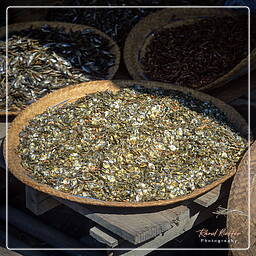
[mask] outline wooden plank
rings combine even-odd
[[[34,201],[38,203],[39,203],[51,197],[50,195],[39,191],[32,188],[33,187],[27,186],[26,187],[26,191],[27,199],[32,200],[30,201]]]
[[[172,229],[176,223],[187,221],[192,212],[188,209],[191,202],[187,202],[188,206],[180,205],[175,207],[162,209],[157,208],[148,210],[142,209],[141,210],[135,209],[129,210],[129,212],[125,209],[120,209],[116,208],[113,215],[113,209],[106,210],[106,209],[91,207],[61,199],[57,199],[69,207],[94,221],[98,224],[116,234],[122,238],[134,244],[138,244],[146,241],[168,230]],[[195,201],[198,205],[206,207],[210,206],[225,195],[225,193],[220,194],[223,187],[220,185],[199,198],[195,199]],[[225,184],[222,186],[226,186],[226,182]]]
[[[137,246],[125,241],[118,246],[121,248],[130,248],[129,252],[124,250],[116,251],[112,255],[119,256],[142,256],[146,255],[158,248],[162,246],[168,242],[176,238],[182,234],[188,231],[193,227],[198,225],[203,222],[207,219],[213,216],[213,212],[221,203],[221,199],[216,202],[208,207],[203,207],[194,203],[191,204],[191,208],[190,213],[190,217],[184,222],[180,222],[173,228],[144,243]],[[169,251],[167,255],[174,256],[177,254],[175,251]],[[146,249],[144,250],[134,250],[138,248],[141,249]]]
[[[182,205],[171,208],[158,211],[155,209],[151,209],[151,211],[144,209],[130,209],[128,213],[128,209],[121,209],[117,208],[108,210],[105,208],[93,207],[87,206],[58,198],[55,198],[65,205],[94,221],[98,224],[118,235],[122,238],[129,241],[134,244],[138,244],[142,242],[146,241],[174,227],[178,222],[182,222],[189,217],[189,211],[187,207]]]
[[[198,204],[203,205],[201,206],[207,207],[211,205],[217,201],[220,195],[220,193],[222,185],[219,185],[210,191],[199,197],[194,200],[193,201]]]
[[[130,243],[125,242],[121,244],[120,243],[120,248],[131,248],[131,250],[127,251],[118,251],[114,253],[114,255],[131,256],[143,256],[148,254],[153,251],[154,251],[155,248],[158,248],[182,234],[188,230],[193,226],[193,223],[197,217],[198,213],[190,218],[187,219],[187,221],[178,223],[176,226],[171,229],[161,234],[147,242],[144,243],[137,247],[136,247]],[[135,250],[135,248],[144,249],[146,250]],[[174,253],[169,255],[175,255],[178,253],[172,252]]]
[[[89,234],[95,239],[101,243],[105,244],[109,247],[116,247],[118,244],[118,240],[117,236],[116,239],[114,234],[99,226],[95,226],[89,230]]]
[[[2,247],[0,247],[0,255],[3,256],[22,256],[22,255],[17,253],[13,251],[8,250]]]
[[[26,186],[26,207],[36,215],[40,215],[60,205],[60,203],[54,199],[49,195],[33,189],[33,188]]]
[[[6,135],[6,123],[4,122],[0,122],[0,139],[3,139]]]
[[[27,200],[27,207],[36,214],[39,215],[57,206],[56,201],[60,202],[92,220],[96,222],[96,223],[124,239],[134,244],[138,244],[147,241],[172,228],[180,222],[186,222],[191,214],[190,207],[191,202],[187,202],[188,206],[181,205],[171,208],[165,207],[137,209],[118,208],[112,209],[114,208],[89,206],[58,198],[54,201],[50,196],[35,190],[29,187],[26,188]],[[216,201],[220,194],[220,187],[218,187],[195,200],[199,205],[206,207]],[[99,235],[97,239],[101,239]]]

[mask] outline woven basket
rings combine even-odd
[[[193,23],[199,18],[215,16],[230,16],[237,15],[237,12],[226,9],[214,8],[204,9],[206,8],[168,8],[154,13],[141,20],[130,32],[126,40],[124,48],[124,60],[129,73],[134,80],[148,80],[144,74],[143,67],[139,61],[139,57],[144,55],[146,46],[151,41],[149,35],[153,32],[163,28],[164,27],[175,27]],[[230,81],[239,77],[247,73],[248,71],[248,65],[247,58],[245,58],[225,75],[217,79],[213,82],[197,89],[197,90],[204,91],[222,86]],[[256,48],[251,53],[251,70],[256,68]]]
[[[92,29],[95,33],[108,40],[110,45],[113,45],[111,51],[115,56],[115,65],[110,68],[109,71],[109,75],[105,78],[108,79],[112,79],[116,73],[119,67],[120,61],[120,50],[117,44],[108,36],[104,33],[94,28],[88,26],[75,24],[58,22],[41,21],[37,21],[35,22],[17,23],[8,26],[8,32],[18,32],[32,27],[33,28],[40,28],[42,25],[47,24],[54,28],[63,27],[67,32],[71,30],[74,31],[79,31],[88,28]],[[6,29],[7,28],[4,27],[0,28],[0,38],[1,38],[5,37],[6,33]],[[10,111],[9,110],[8,115],[16,115],[21,111]],[[0,109],[0,116],[2,115],[6,115],[6,112]]]
[[[234,256],[255,256],[256,254],[256,192],[256,142],[254,142],[250,149],[250,165],[249,167],[248,155],[248,151],[244,156],[238,168],[237,174],[235,176],[232,185],[228,205],[228,209],[233,210],[237,210],[241,211],[246,215],[241,215],[234,213],[229,214],[227,220],[227,226],[228,232],[237,232],[241,233],[235,238],[239,241],[235,244],[230,242],[230,248],[247,248],[249,245],[248,228],[250,223],[250,249],[244,251],[232,250]],[[249,213],[248,210],[248,192],[250,195],[250,222],[248,218]],[[250,166],[250,194],[249,191],[249,174],[248,170]]]
[[[59,197],[81,203],[105,206],[130,207],[136,207],[159,206],[171,204],[199,196],[220,184],[235,174],[236,167],[229,171],[227,175],[209,185],[202,188],[198,189],[187,195],[174,198],[175,199],[135,203],[131,202],[110,202],[87,198],[79,196],[75,196],[70,194],[58,191],[46,185],[37,182],[28,176],[26,171],[21,164],[21,158],[16,152],[17,147],[19,144],[19,134],[23,128],[27,125],[30,119],[39,114],[44,112],[47,108],[56,105],[74,101],[86,95],[100,91],[110,90],[115,91],[119,90],[119,88],[131,86],[135,84],[138,84],[148,88],[159,87],[167,89],[174,89],[186,93],[190,93],[194,97],[202,100],[211,102],[225,113],[230,122],[243,136],[247,136],[247,123],[232,107],[227,105],[221,101],[210,96],[191,89],[158,82],[136,81],[124,81],[120,80],[112,81],[103,81],[97,81],[89,82],[67,87],[53,92],[33,103],[18,115],[12,123],[8,131],[8,160],[9,158],[8,165],[12,173],[25,184],[43,192]],[[4,154],[6,160],[6,142],[4,145]]]

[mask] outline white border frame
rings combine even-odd
[[[8,6],[6,9],[6,148],[8,148],[8,75],[7,77],[8,71],[8,11],[9,9],[22,8],[32,9],[45,8],[106,8],[206,8],[243,9],[248,9],[248,149],[250,149],[250,117],[250,104],[251,100],[250,93],[250,8],[247,6]],[[29,251],[38,251],[36,250],[45,251],[51,250],[54,251],[87,251],[104,251],[108,250],[113,251],[125,250],[130,251],[134,250],[137,251],[167,251],[174,250],[181,251],[179,250],[193,251],[197,250],[202,251],[214,251],[247,250],[250,248],[250,195],[250,164],[248,164],[248,225],[248,248],[183,248],[12,248],[8,247],[8,152],[7,150],[6,159],[6,248],[10,250]],[[250,150],[248,150],[248,163],[250,163]]]

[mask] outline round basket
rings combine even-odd
[[[34,116],[44,112],[49,107],[56,106],[57,104],[61,105],[74,101],[86,95],[105,90],[117,91],[121,88],[136,85],[141,85],[148,88],[157,88],[171,89],[191,94],[195,98],[205,101],[211,102],[225,113],[230,123],[233,124],[235,129],[239,131],[243,136],[247,136],[248,132],[247,128],[248,128],[246,121],[230,106],[221,101],[203,93],[187,88],[167,84],[158,82],[136,81],[121,81],[123,80],[109,81],[102,80],[84,83],[57,90],[34,102],[19,114],[12,123],[8,131],[8,145],[4,144],[4,153],[6,162],[7,162],[6,155],[8,149],[8,166],[11,172],[21,181],[27,185],[48,194],[81,203],[105,206],[126,207],[138,207],[159,206],[171,204],[196,197],[212,189],[225,181],[234,175],[236,171],[236,167],[228,172],[225,176],[210,184],[202,188],[194,190],[193,192],[184,196],[180,196],[173,199],[133,203],[135,202],[114,202],[104,201],[77,196],[66,193],[56,190],[49,186],[39,183],[28,176],[27,171],[21,166],[21,157],[15,152],[19,144],[19,134],[22,130]]]
[[[158,11],[148,16],[139,22],[130,32],[126,40],[124,50],[124,60],[129,73],[134,80],[148,80],[144,73],[142,65],[139,60],[144,54],[146,46],[149,44],[152,33],[165,27],[171,28],[193,23],[199,18],[215,16],[230,16],[237,15],[236,11],[232,10],[216,8],[170,8]],[[213,82],[197,89],[197,90],[204,91],[222,86],[230,81],[239,77],[247,73],[248,71],[248,63],[247,58],[245,58],[225,75],[217,79]],[[256,48],[251,53],[251,70],[256,68]]]
[[[247,248],[249,245],[249,235],[248,237],[249,226],[250,224],[250,247],[247,251],[235,250],[232,251],[234,256],[255,256],[256,254],[256,191],[256,141],[250,146],[250,165],[249,167],[248,155],[248,150],[242,159],[235,176],[232,185],[228,205],[228,209],[241,211],[244,214],[234,213],[229,213],[227,220],[227,229],[229,233],[236,232],[240,234],[238,236],[234,237],[237,241],[237,243],[230,243],[230,247],[234,249],[237,248]],[[249,205],[248,195],[250,195],[250,212],[248,211]],[[249,185],[249,169],[250,167],[250,186]],[[249,217],[249,213],[250,215],[250,220]],[[248,188],[250,188],[250,192]]]
[[[113,46],[111,49],[111,53],[115,55],[115,65],[113,66],[109,69],[109,73],[106,79],[112,79],[116,73],[119,67],[120,61],[120,50],[118,46],[113,39],[112,39],[104,33],[92,27],[87,26],[68,23],[59,22],[39,21],[35,21],[33,22],[19,23],[13,24],[8,26],[8,31],[9,33],[22,31],[22,30],[30,28],[35,29],[35,28],[39,28],[43,25],[46,24],[52,27],[57,28],[64,28],[68,33],[70,30],[74,31],[78,31],[86,29],[90,29],[95,33],[108,40],[109,44]],[[2,27],[1,29],[0,27],[0,38],[2,38],[6,36],[6,27]],[[20,111],[8,111],[8,115],[15,115],[19,114]],[[4,111],[0,109],[0,116],[2,115],[6,115],[6,111]]]

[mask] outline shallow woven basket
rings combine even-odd
[[[144,55],[146,46],[149,45],[152,32],[160,30],[164,27],[168,27],[168,28],[180,26],[193,23],[199,18],[215,16],[230,16],[237,15],[237,12],[226,9],[214,8],[170,8],[161,10],[154,13],[141,20],[130,32],[126,40],[124,48],[124,60],[129,73],[134,80],[148,80],[144,73],[142,64],[139,61],[140,57]],[[225,75],[217,79],[213,82],[197,89],[200,91],[204,91],[222,86],[230,81],[239,77],[247,73],[248,71],[248,63],[247,58],[245,58]],[[256,48],[251,53],[251,70],[256,68]]]
[[[4,152],[6,163],[6,146],[8,149],[8,165],[11,172],[20,180],[27,185],[46,193],[59,197],[81,203],[106,206],[129,207],[137,207],[158,206],[171,204],[199,196],[225,181],[235,174],[237,168],[234,168],[227,173],[228,174],[209,185],[199,189],[194,190],[193,192],[187,195],[177,197],[173,199],[133,203],[135,202],[114,202],[104,201],[77,196],[62,192],[54,189],[49,186],[39,183],[28,176],[27,171],[21,166],[21,158],[16,152],[17,147],[19,144],[19,134],[32,118],[37,115],[44,112],[49,107],[66,104],[68,102],[76,101],[77,99],[89,94],[101,91],[109,90],[116,91],[123,87],[131,86],[135,84],[150,88],[159,87],[167,89],[174,89],[185,93],[189,93],[194,97],[204,101],[209,101],[211,102],[225,113],[230,122],[243,136],[247,136],[248,131],[247,130],[248,127],[246,121],[230,106],[219,100],[207,95],[188,88],[180,87],[158,82],[136,81],[124,81],[120,80],[112,81],[107,81],[106,80],[89,82],[67,87],[53,92],[33,103],[20,113],[11,124],[11,125],[8,131],[8,146],[4,145]]]
[[[109,73],[106,79],[112,79],[116,73],[119,67],[120,61],[120,50],[118,46],[113,39],[112,39],[104,33],[95,28],[83,25],[78,24],[80,25],[69,23],[58,22],[40,21],[36,21],[32,22],[20,23],[13,24],[8,26],[8,33],[13,32],[18,32],[32,27],[33,28],[40,28],[42,25],[47,24],[51,26],[52,27],[58,28],[63,27],[67,32],[71,30],[74,31],[78,31],[83,30],[88,28],[92,29],[95,33],[108,40],[110,45],[112,45],[111,54],[112,52],[115,56],[115,65],[113,66],[109,69]],[[6,35],[6,27],[2,27],[1,29],[0,27],[0,38],[4,38]],[[15,115],[19,114],[20,111],[8,111],[8,115]],[[6,115],[6,112],[0,109],[0,116],[2,115]]]
[[[250,165],[249,167],[248,151],[244,156],[239,166],[238,165],[238,170],[234,178],[231,189],[230,194],[228,205],[228,209],[241,211],[245,215],[241,215],[237,213],[229,213],[227,220],[227,226],[228,232],[236,232],[240,233],[239,236],[233,237],[239,241],[235,244],[230,242],[230,246],[232,249],[237,248],[246,248],[249,246],[249,242],[248,229],[250,224],[250,247],[247,251],[237,250],[232,250],[234,256],[256,256],[256,142],[254,142],[250,149]],[[250,222],[248,217],[249,213],[248,208],[249,208],[248,201],[248,192],[250,196]],[[250,166],[250,194],[249,191],[249,170],[248,172]]]

